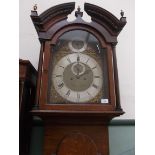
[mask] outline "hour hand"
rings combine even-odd
[[[77,62],[81,61],[80,60],[79,54],[77,57]]]
[[[79,73],[80,71],[78,67],[76,65],[77,73],[77,77],[79,77]]]

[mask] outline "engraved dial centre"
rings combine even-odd
[[[87,65],[81,63],[77,64],[78,63],[74,63],[69,65],[64,69],[63,76],[63,80],[67,87],[74,91],[80,92],[78,91],[84,91],[89,88],[93,81],[93,72],[92,72],[90,67]]]

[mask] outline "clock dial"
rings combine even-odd
[[[73,48],[78,49],[78,50],[82,48],[83,48],[84,44],[84,42],[79,40],[73,40],[72,43]]]
[[[87,44],[84,40],[78,39],[72,39],[74,40],[70,41],[68,45],[71,51],[76,52],[84,52],[82,51],[86,50],[87,46]]]
[[[54,86],[55,89],[60,96],[67,100],[71,102],[76,102],[78,103],[87,102],[93,98],[100,92],[102,85],[103,79],[101,67],[99,65],[93,58],[85,54],[73,53],[75,54],[69,54],[60,59],[54,68],[52,75],[52,79]]]
[[[103,99],[109,100],[109,88],[108,83],[109,85],[107,70],[107,65],[106,61],[107,57],[107,49],[101,49],[101,46],[98,40],[91,33],[84,31],[78,30],[74,30],[65,33],[60,37],[56,44],[53,48],[53,52],[51,56],[49,67],[49,76],[48,96],[48,103],[53,104],[60,104],[81,103],[98,104],[102,103]]]

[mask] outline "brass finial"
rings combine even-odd
[[[125,16],[124,15],[124,11],[122,9],[120,15],[121,13],[121,17]]]
[[[37,9],[37,5],[36,3],[33,7],[33,10],[36,11]]]
[[[81,10],[80,6],[78,6],[77,11],[80,12]]]
[[[83,12],[81,12],[81,9],[79,5],[76,12],[75,11],[75,16],[78,17],[82,17],[83,16]]]

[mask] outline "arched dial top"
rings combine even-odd
[[[79,103],[87,102],[95,97],[100,91],[102,86],[103,78],[101,67],[99,65],[96,60],[89,56],[85,54],[79,53],[74,53],[63,57],[58,61],[52,73],[52,79],[55,89],[59,95],[70,102]]]
[[[69,47],[71,51],[76,52],[81,52],[85,51],[87,47],[87,43],[86,42],[83,38],[78,38],[76,37],[72,39],[68,44]]]

